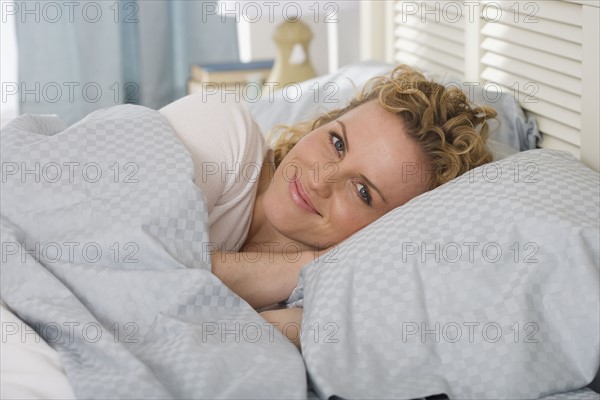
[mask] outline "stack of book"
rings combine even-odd
[[[255,83],[262,85],[267,78],[274,64],[274,60],[264,60],[244,63],[239,62],[200,64],[192,65],[191,70],[190,77],[187,83],[187,88],[188,94],[198,92],[209,85],[214,88],[222,89],[233,90],[249,83]]]

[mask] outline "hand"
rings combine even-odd
[[[278,330],[282,332],[287,339],[295,345],[300,350],[301,345],[300,342],[300,337],[303,313],[303,308],[285,308],[287,309],[274,310],[261,312],[261,316],[268,322],[274,325]]]

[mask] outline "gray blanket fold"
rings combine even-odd
[[[70,382],[78,398],[304,398],[306,394],[306,375],[301,355],[279,333],[210,272],[210,259],[203,247],[208,241],[208,215],[203,195],[193,182],[193,164],[185,148],[175,137],[158,112],[139,106],[125,105],[97,111],[67,129],[56,117],[23,115],[2,130],[2,182],[1,199],[2,267],[1,299],[58,351]]]

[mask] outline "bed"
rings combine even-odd
[[[487,101],[502,114],[492,137],[495,162],[401,207],[344,242],[337,251],[306,266],[287,305],[304,307],[303,359],[282,336],[267,329],[258,315],[211,276],[198,242],[207,242],[203,204],[191,184],[191,163],[155,113],[130,106],[101,112],[69,128],[53,117],[26,117],[11,129],[34,133],[3,142],[3,149],[29,146],[31,160],[77,161],[75,138],[54,155],[50,152],[52,138],[91,135],[83,150],[100,149],[109,161],[98,162],[105,172],[117,161],[122,168],[118,186],[85,185],[69,191],[71,206],[92,192],[101,217],[94,220],[103,235],[81,222],[91,218],[84,209],[56,224],[39,212],[17,225],[13,214],[3,212],[2,298],[10,306],[2,308],[2,398],[138,397],[161,398],[419,398],[444,394],[451,398],[508,398],[599,399],[599,395],[586,387],[597,375],[600,360],[599,226],[598,19],[599,8],[595,2],[490,2],[487,19],[497,19],[493,11],[502,10],[503,20],[465,22],[467,7],[485,8],[486,2],[468,5],[453,2],[425,18],[439,18],[437,25],[421,21],[422,2],[361,2],[363,36],[362,53],[369,59],[299,85],[301,96],[290,101],[283,93],[248,105],[264,132],[273,124],[296,121],[344,102],[371,76],[388,72],[394,63],[412,63],[446,84],[476,82],[486,89],[473,94],[478,102]],[[22,248],[35,243],[66,243],[72,229],[80,231],[82,240],[111,248],[107,260],[89,262],[95,255],[76,248],[75,262],[36,263],[30,257],[21,262]],[[65,200],[54,184],[46,194],[30,200],[39,211]],[[104,263],[123,266],[129,255],[138,261],[131,279],[128,269],[103,270]],[[112,135],[113,148],[97,143],[99,137],[125,128],[137,137]],[[165,185],[165,191],[156,192],[134,179],[144,176]],[[23,320],[39,321],[37,328],[55,348],[48,346]],[[136,139],[147,151],[133,160],[129,152]],[[166,211],[160,216],[141,213],[137,209],[156,206]],[[115,203],[117,195],[128,198],[141,190],[147,197]],[[122,224],[108,224],[127,213],[131,216]],[[527,26],[517,18],[528,17],[539,20]],[[3,207],[14,201],[3,189]],[[52,259],[56,246],[48,245],[46,256]],[[141,166],[144,173],[136,176],[133,164]],[[3,152],[3,161],[16,162]],[[163,175],[165,165],[175,172]],[[503,87],[503,97],[493,95]],[[168,156],[157,157],[159,148]]]

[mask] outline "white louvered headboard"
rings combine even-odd
[[[470,82],[497,86],[514,94],[527,113],[535,117],[543,136],[540,147],[567,150],[596,170],[600,170],[600,113],[599,108],[600,0],[585,1],[565,0],[543,1],[511,0],[507,1],[377,1],[361,2],[361,54],[364,59],[374,58],[396,63],[407,63],[432,71],[443,72]]]

